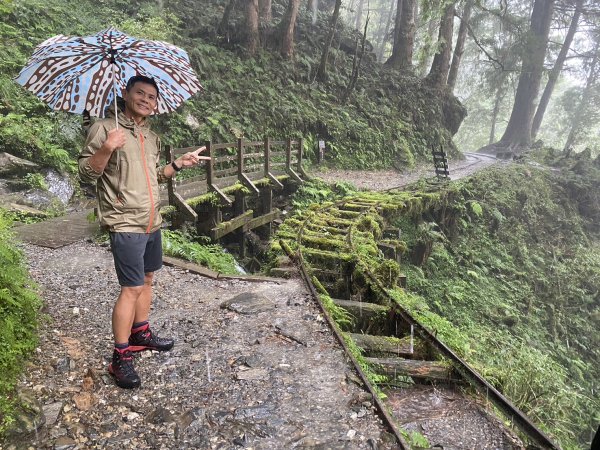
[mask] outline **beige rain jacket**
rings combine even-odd
[[[120,149],[114,151],[102,173],[96,172],[89,164],[89,159],[101,146],[106,139],[110,130],[116,128],[113,105],[106,119],[96,121],[90,128],[84,148],[78,159],[80,177],[84,182],[96,183],[100,223],[111,231],[122,232],[152,233],[160,228],[162,220],[159,210],[160,206],[159,182],[167,181],[163,171],[158,165],[160,154],[160,139],[150,128],[147,119],[140,126],[120,112],[118,116],[119,125],[126,131],[126,144]]]

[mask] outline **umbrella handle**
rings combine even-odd
[[[115,124],[117,129],[119,128],[118,117],[118,103],[117,99],[116,82],[116,78],[115,63],[111,62],[112,71],[113,75],[113,92],[114,96],[115,112]]]

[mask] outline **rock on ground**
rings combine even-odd
[[[352,369],[339,345],[302,283],[293,279],[278,284],[212,280],[172,267],[164,267],[156,276],[151,326],[159,334],[176,338],[174,350],[165,353],[145,352],[136,356],[135,363],[142,380],[142,387],[133,391],[117,388],[106,370],[112,346],[110,316],[118,288],[111,255],[107,248],[84,241],[55,250],[31,246],[24,246],[32,275],[40,287],[47,319],[42,322],[39,348],[24,377],[21,388],[35,391],[47,417],[45,426],[31,446],[36,448],[171,449],[228,449],[235,448],[272,449],[309,448],[356,449],[393,448],[390,438],[362,389],[350,381]],[[242,314],[220,306],[244,292],[255,298],[266,298],[273,308],[259,308],[253,313]]]

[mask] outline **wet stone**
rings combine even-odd
[[[276,408],[274,405],[261,405],[261,406],[241,408],[237,409],[234,414],[234,419],[238,420],[253,419],[255,420],[268,418],[272,415]]]
[[[77,444],[77,442],[71,438],[67,436],[60,436],[56,441],[53,448],[56,450],[70,450],[76,448]]]
[[[276,305],[271,300],[265,296],[254,292],[244,292],[222,303],[220,308],[232,310],[240,314],[255,314],[275,309]]]
[[[51,426],[55,424],[61,411],[63,406],[63,402],[55,402],[50,404],[43,406],[43,412],[46,420],[45,421],[47,426]]]
[[[158,407],[147,415],[146,420],[149,423],[155,424],[159,424],[176,421],[173,415],[170,411],[163,407]]]
[[[71,360],[69,357],[65,357],[58,360],[56,364],[55,368],[58,373],[66,373],[70,371],[71,367]]]
[[[37,399],[34,392],[26,389],[20,389],[18,395],[20,404],[17,408],[14,422],[10,424],[6,434],[8,443],[17,443],[29,439],[34,438],[45,423],[45,418],[41,405]]]

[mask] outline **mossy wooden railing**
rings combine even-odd
[[[212,158],[206,163],[185,172],[167,182],[168,204],[175,212],[172,216],[172,224],[177,227],[186,221],[193,221],[201,233],[209,235],[213,240],[218,240],[231,233],[238,232],[242,248],[244,248],[243,236],[245,232],[260,227],[267,227],[270,233],[270,223],[279,217],[279,211],[273,207],[273,191],[280,191],[291,185],[300,185],[307,176],[302,166],[303,158],[303,139],[278,141],[268,137],[261,141],[249,141],[241,139],[234,143],[215,143],[211,141],[205,142],[206,150],[201,154]],[[177,148],[166,146],[164,156],[168,164],[189,151],[194,151],[201,146]],[[247,209],[247,203],[253,203],[254,209]]]

